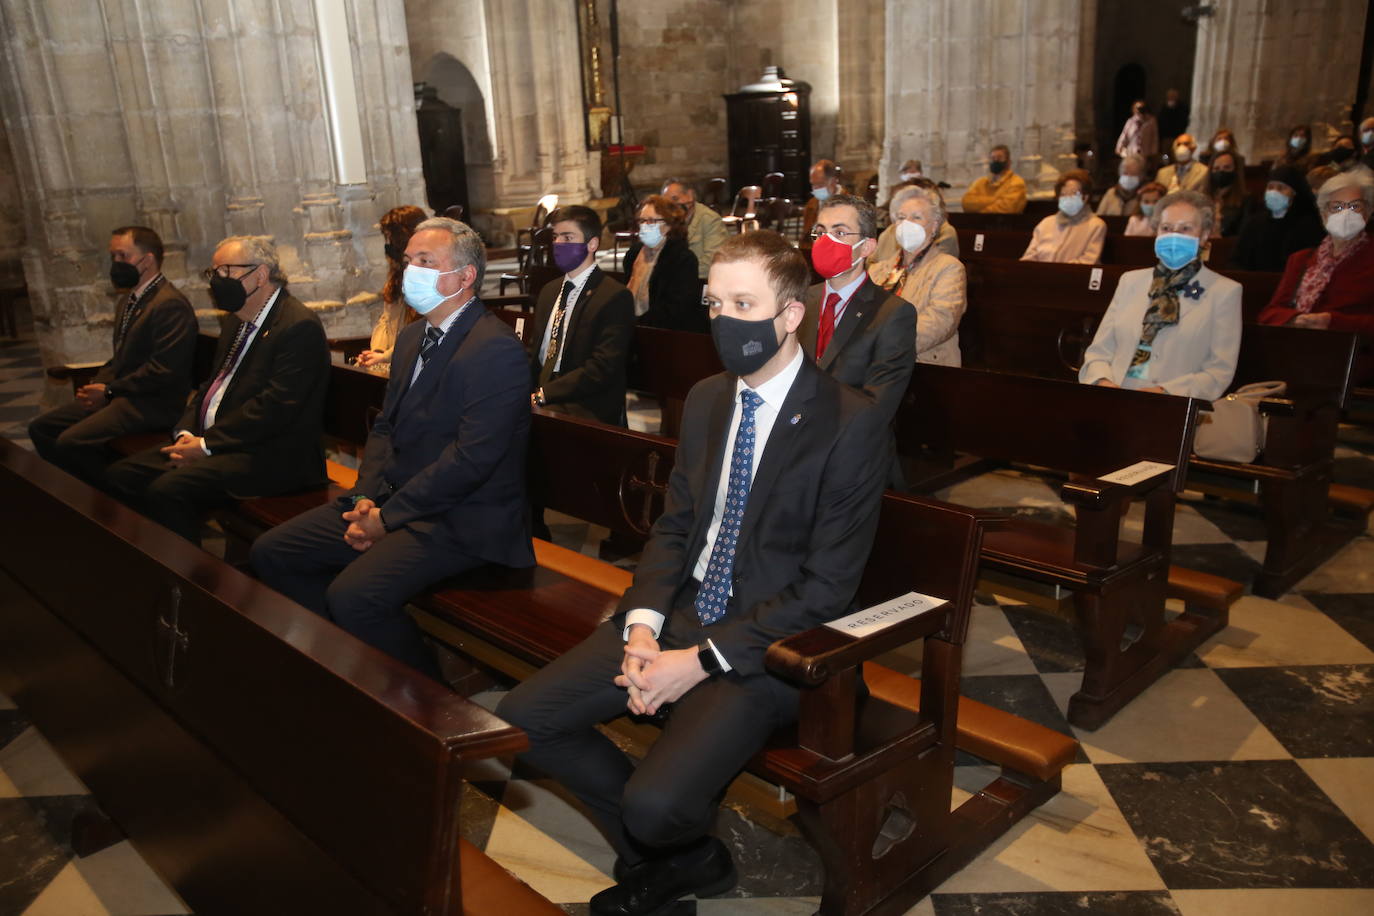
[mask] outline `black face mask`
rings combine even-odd
[[[1331,153],[1331,160],[1336,163],[1343,163],[1351,159],[1355,154],[1355,149],[1347,147],[1337,147]]]
[[[760,321],[750,321],[718,314],[710,322],[713,340],[722,363],[727,371],[738,376],[746,376],[759,370],[777,353],[781,345],[777,338],[774,322],[776,315],[772,319]]]
[[[134,263],[115,261],[111,263],[109,274],[110,281],[114,288],[121,290],[134,289],[138,284],[140,272]]]
[[[257,286],[251,293],[245,290],[241,281],[237,279],[222,277],[215,273],[209,281],[209,289],[211,297],[217,307],[231,313],[238,313],[244,306],[248,297],[257,291]]]
[[[1006,170],[1008,163],[1002,160],[990,160],[989,165],[989,170],[994,174],[999,174]]]
[[[1210,176],[1211,183],[1214,188],[1223,189],[1230,187],[1234,182],[1237,174],[1233,171],[1213,171]]]
[[[402,262],[405,256],[405,250],[387,242],[384,246],[384,253],[390,259],[399,263]]]

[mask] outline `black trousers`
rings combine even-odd
[[[246,478],[252,457],[241,453],[210,455],[179,467],[171,465],[157,447],[132,455],[110,466],[105,475],[109,491],[136,510],[198,545],[205,515],[211,510],[231,503],[239,486]]]
[[[32,420],[27,431],[37,453],[46,460],[93,486],[105,487],[105,470],[120,457],[107,445],[110,441],[123,435],[156,431],[169,432],[176,418],[155,417],[151,419],[126,398],[116,398],[109,404],[92,412],[75,402],[51,410]]]
[[[447,538],[402,527],[389,533],[366,551],[359,552],[342,539],[347,526],[339,503],[332,503],[303,514],[263,534],[253,543],[249,562],[263,582],[373,646],[441,682],[443,678],[433,652],[404,608],[406,601],[426,587],[484,563],[457,551]]]
[[[612,682],[620,670],[624,647],[621,628],[609,621],[583,642],[513,689],[498,706],[497,715],[527,731],[532,747],[521,758],[559,780],[585,804],[599,827],[626,863],[634,864],[659,852],[688,844],[709,832],[720,797],[730,782],[762,747],[775,730],[796,720],[800,690],[769,674],[745,676],[729,672],[704,680],[667,709],[662,733],[637,767],[596,725],[627,713],[627,692]],[[662,649],[695,647],[710,633],[698,623],[688,598],[669,617],[659,642]]]

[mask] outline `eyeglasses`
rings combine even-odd
[[[837,242],[848,244],[845,239],[849,237],[863,237],[863,233],[856,231],[846,231],[839,229],[827,229],[820,225],[816,225],[812,230],[810,234],[811,241],[818,241],[822,235],[828,235]]]
[[[232,269],[241,269],[250,270],[255,269],[262,265],[256,264],[226,264],[215,267],[207,268],[201,273],[207,284],[216,276],[222,279],[230,279],[229,271]],[[233,279],[243,279],[247,274],[245,273]]]
[[[1361,199],[1356,199],[1351,201],[1345,202],[1333,201],[1328,203],[1326,210],[1329,215],[1333,215],[1348,209],[1357,214],[1363,214],[1366,209],[1365,202]]]

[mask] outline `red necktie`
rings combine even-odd
[[[816,347],[816,356],[818,360],[823,357],[825,350],[833,336],[836,322],[835,317],[835,311],[840,299],[839,293],[830,292],[824,304],[819,323]]]

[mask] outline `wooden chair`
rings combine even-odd
[[[717,177],[706,181],[703,187],[699,198],[700,202],[720,214],[724,215],[724,209],[727,202],[727,178]]]
[[[785,178],[784,172],[768,172],[764,177],[761,184],[762,196],[765,198],[775,198],[783,196],[783,189]]]
[[[731,231],[738,233],[753,231],[759,228],[757,220],[757,207],[762,194],[762,187],[752,185],[743,187],[738,192],[730,213],[722,216],[722,220]]]
[[[516,274],[504,273],[499,280],[499,290],[501,295],[505,294],[507,284],[514,282],[521,293],[531,293],[526,277],[527,268],[534,266],[545,266],[549,261],[549,246],[552,241],[552,232],[545,232],[548,217],[559,205],[559,195],[550,193],[541,197],[536,204],[530,228],[517,230],[516,239],[517,269]]]

